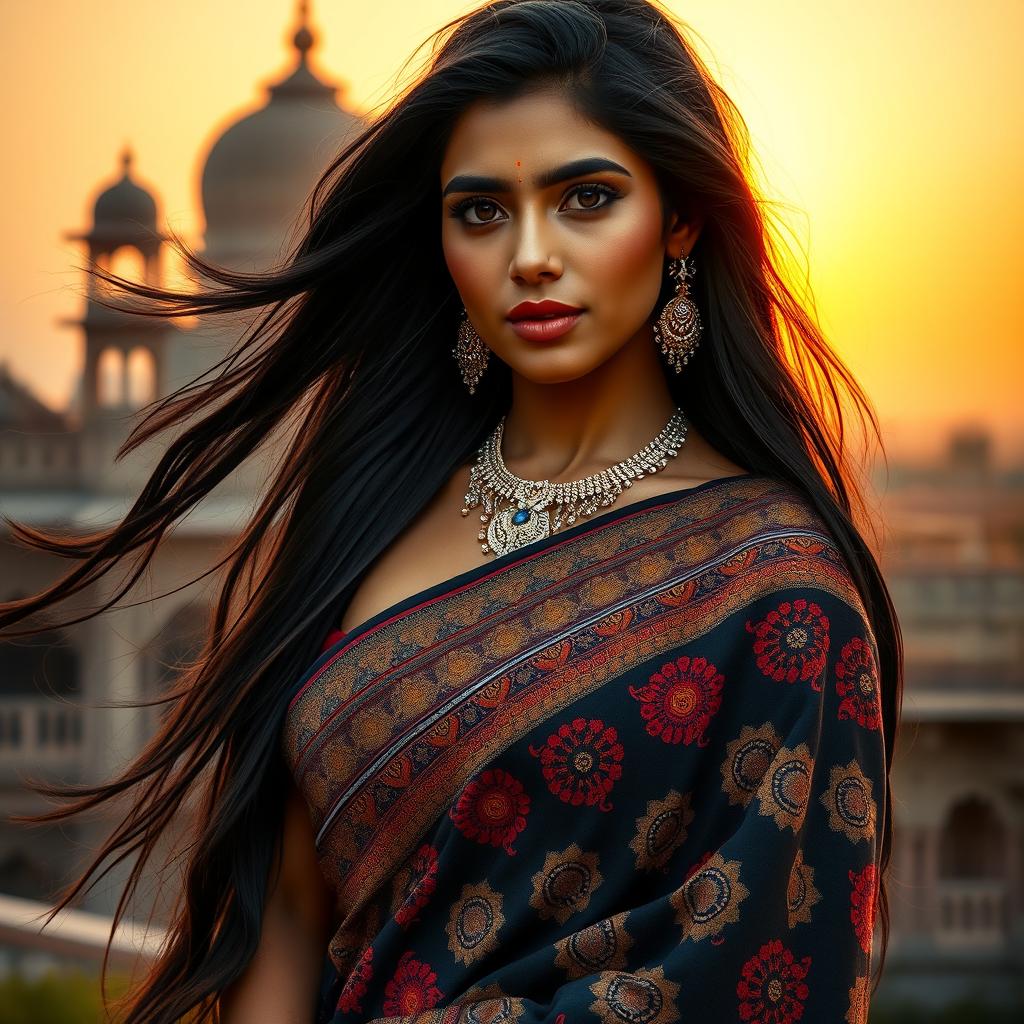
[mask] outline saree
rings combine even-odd
[[[745,473],[623,505],[489,561],[389,607],[347,633],[331,632],[317,660],[293,686],[283,724],[280,748],[312,816],[319,865],[336,897],[336,929],[325,953],[316,1023],[433,1024],[480,1021],[525,1024],[720,1022],[866,1022],[885,776],[876,642],[847,565],[811,503],[792,484]]]

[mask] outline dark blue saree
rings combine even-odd
[[[297,683],[284,724],[281,748],[311,811],[321,868],[336,894],[337,928],[326,954],[317,1023],[477,1021],[559,1024],[757,1021],[864,1024],[885,780],[875,642],[847,568],[816,513],[791,486],[748,473],[622,505],[414,595],[347,633],[331,633],[322,654]]]

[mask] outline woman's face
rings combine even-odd
[[[666,258],[689,253],[699,229],[672,217],[663,231],[660,197],[651,167],[615,135],[584,120],[560,92],[544,90],[499,103],[479,100],[465,111],[454,127],[441,167],[442,241],[447,265],[471,321],[484,342],[516,372],[533,381],[551,383],[575,379],[593,370],[639,334],[648,337]],[[552,338],[543,328],[514,327],[508,316],[519,303],[551,299],[583,310],[568,331]]]

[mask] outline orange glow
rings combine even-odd
[[[1024,79],[1017,41],[1024,37],[1024,6],[1014,0],[990,0],[978,5],[784,0],[693,0],[669,4],[699,33],[698,46],[746,118],[767,186],[799,248],[806,250],[816,307],[827,335],[858,376],[886,422],[914,426],[915,434],[893,431],[895,447],[937,425],[972,417],[989,423],[1006,439],[1024,426],[1019,395],[1024,374],[1018,251],[1024,230],[1023,165]],[[291,67],[294,0],[181,0],[171,5],[130,0],[49,0],[44,5],[6,3],[0,15],[5,47],[0,83],[5,97],[5,198],[0,207],[0,307],[4,316],[0,355],[47,403],[64,406],[80,369],[80,337],[56,321],[80,313],[82,251],[62,233],[86,229],[94,194],[118,176],[120,150],[129,141],[136,156],[132,173],[158,197],[161,217],[196,245],[202,228],[197,180],[208,147],[229,122],[262,103],[262,86]],[[429,32],[474,4],[416,0],[361,5],[313,0],[311,24],[318,40],[311,59],[320,76],[344,87],[338,101],[362,113],[388,98],[404,61]],[[164,280],[181,283],[171,265]]]

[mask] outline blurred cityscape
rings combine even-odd
[[[941,1006],[974,994],[1007,1006],[1021,1001],[1024,954],[1024,597],[1024,465],[999,465],[984,428],[950,428],[944,455],[931,461],[898,462],[876,473],[877,516],[883,528],[882,563],[900,615],[906,643],[907,681],[894,778],[896,838],[890,887],[894,930],[880,998]],[[106,935],[96,928],[113,911],[127,872],[123,864],[76,905],[87,914],[60,939],[26,938],[24,914],[79,874],[114,823],[109,817],[30,829],[6,822],[6,815],[44,811],[46,804],[23,786],[24,777],[89,782],[110,777],[152,733],[160,709],[102,708],[84,711],[78,705],[155,698],[196,644],[213,592],[209,584],[116,610],[50,635],[0,645],[0,959],[0,970],[37,974],[54,963],[97,964]],[[222,356],[235,337],[116,315],[95,303],[92,287],[81,318],[65,322],[84,346],[83,373],[69,409],[53,411],[0,363],[0,512],[19,522],[89,531],[119,520],[156,461],[151,444],[115,463],[114,454],[127,435],[134,410],[192,378]],[[204,254],[215,263],[243,270],[263,269],[279,256],[296,211],[323,167],[361,121],[335,101],[336,89],[312,72],[307,55],[316,42],[300,12],[293,72],[269,88],[265,104],[234,123],[210,148],[203,169]],[[159,282],[163,247],[156,196],[137,181],[132,153],[125,151],[117,179],[99,191],[87,230],[69,233],[102,267]],[[149,574],[146,595],[172,592],[219,559],[249,512],[272,451],[225,483],[168,537]],[[0,523],[0,599],[42,591],[68,567],[57,559],[16,547]],[[102,605],[120,580],[91,587],[87,606]]]

